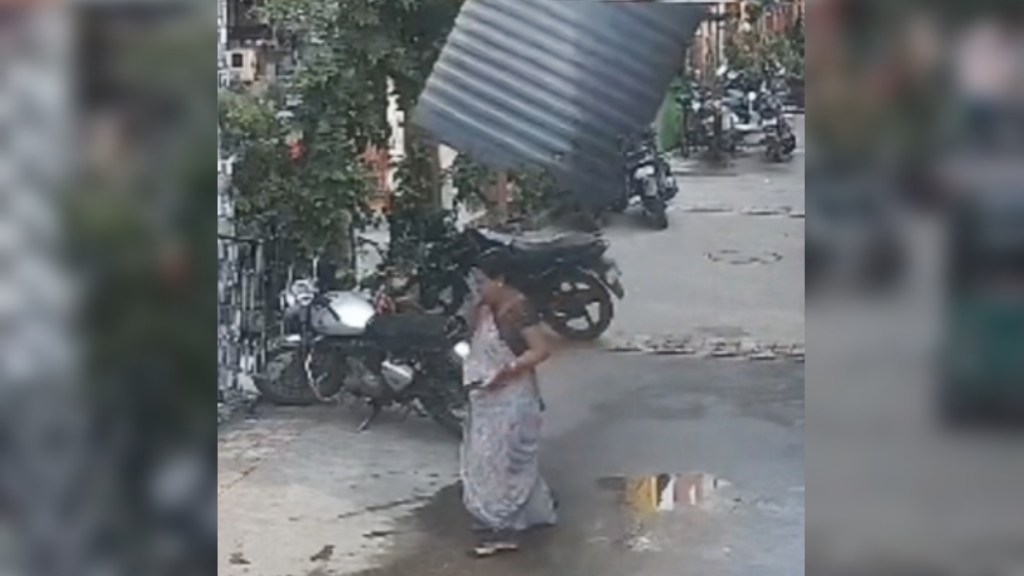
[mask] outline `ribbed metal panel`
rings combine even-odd
[[[551,168],[566,186],[588,201],[605,201],[622,188],[618,138],[652,124],[673,76],[679,70],[688,46],[710,3],[607,2],[542,0],[467,0],[419,101],[413,121],[447,145],[494,169],[540,166]]]

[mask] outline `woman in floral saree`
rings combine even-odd
[[[556,517],[554,499],[539,470],[538,458],[543,406],[537,382],[536,367],[550,356],[537,316],[523,294],[505,282],[509,261],[507,254],[499,250],[484,254],[479,261],[482,274],[481,301],[472,314],[473,337],[465,371],[465,384],[471,387],[469,394],[470,405],[461,452],[461,473],[464,503],[476,522],[481,539],[472,552],[478,558],[518,550],[518,534],[534,527],[555,525]]]

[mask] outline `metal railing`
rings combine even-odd
[[[224,234],[218,234],[218,385],[221,390],[240,388],[240,375],[252,376],[262,372],[267,346],[269,316],[264,242],[258,239],[245,238]]]

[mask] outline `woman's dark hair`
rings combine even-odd
[[[500,280],[505,279],[509,272],[512,265],[512,261],[511,256],[507,250],[502,248],[491,248],[482,253],[478,259],[477,266],[486,277],[492,280]]]

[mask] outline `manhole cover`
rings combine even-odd
[[[723,249],[707,253],[707,258],[713,262],[734,265],[747,265],[770,264],[778,262],[782,259],[782,255],[776,252],[771,251],[759,252],[744,252],[739,250],[727,249]]]

